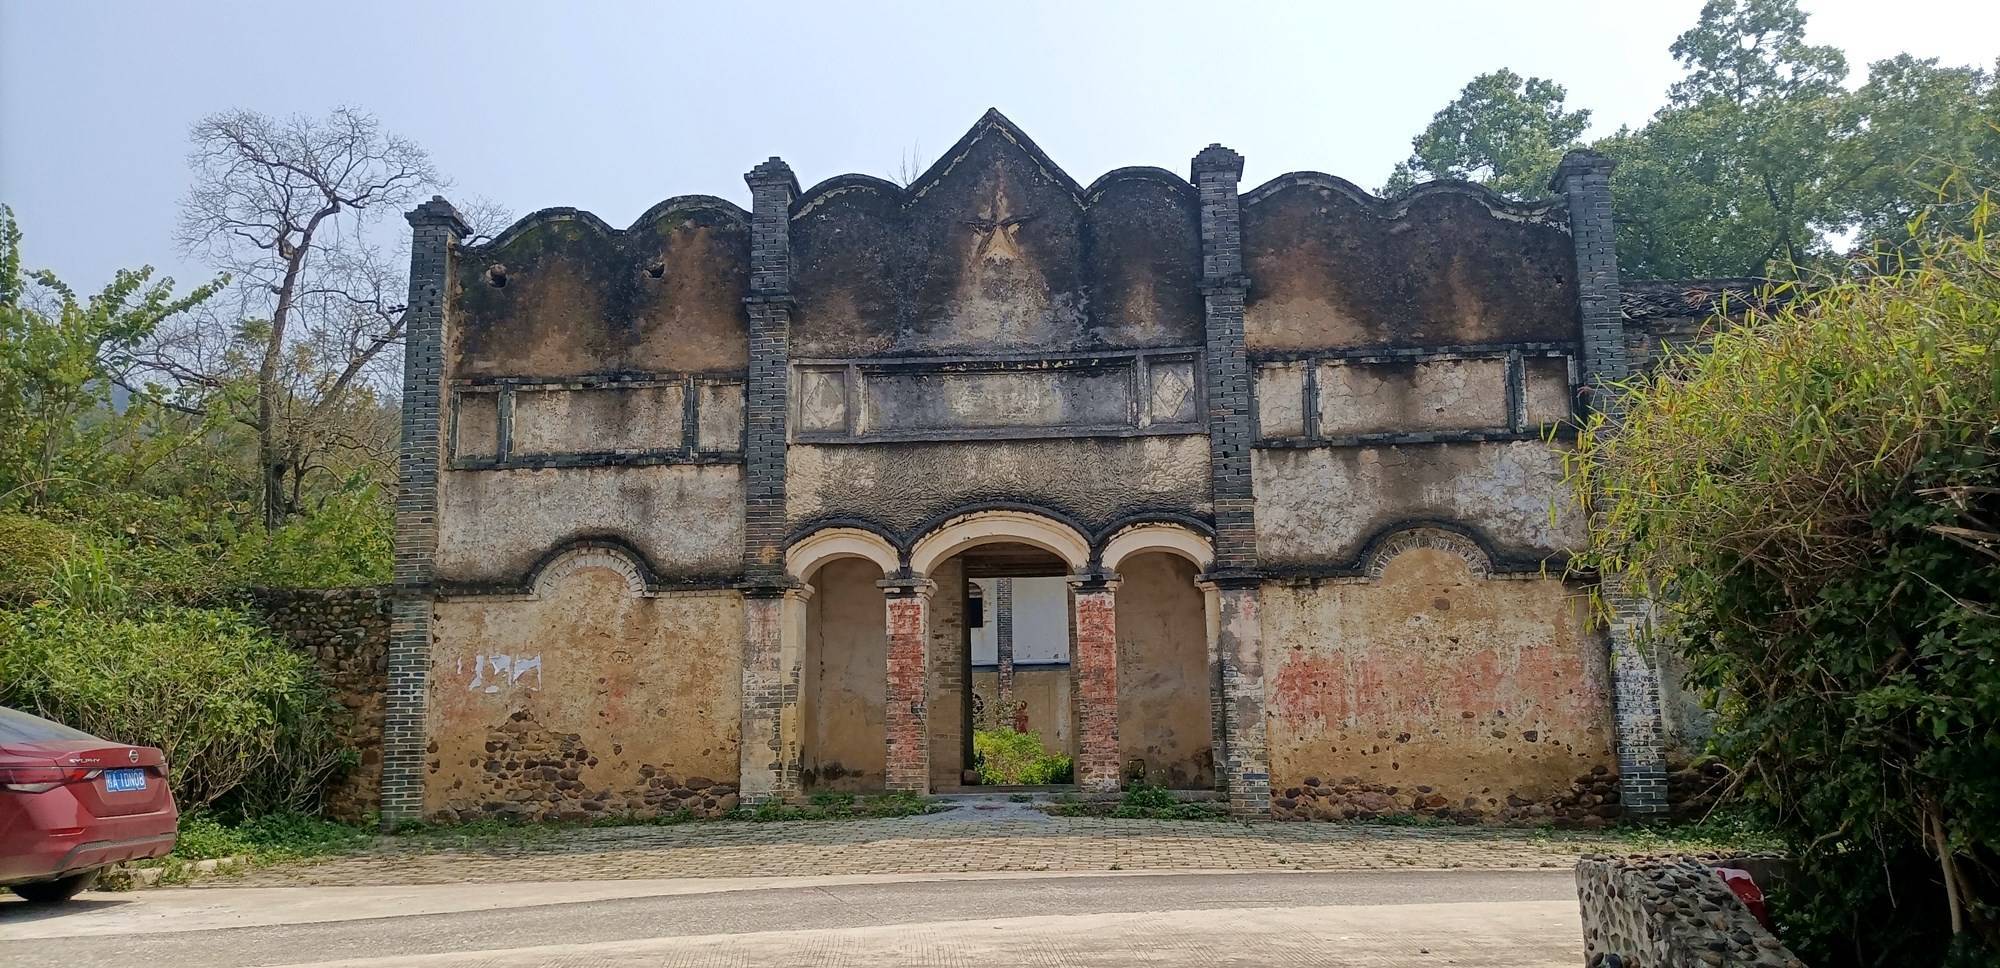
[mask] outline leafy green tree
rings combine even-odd
[[[1590,111],[1566,109],[1566,90],[1558,83],[1540,78],[1524,78],[1505,68],[1476,76],[1451,103],[1437,113],[1424,131],[1413,140],[1411,157],[1395,166],[1384,192],[1400,192],[1425,179],[1474,180],[1513,198],[1546,196],[1546,182],[1564,152],[1576,146],[1589,121]]]
[[[44,507],[58,492],[96,485],[120,445],[130,443],[112,409],[114,390],[132,390],[133,352],[165,321],[185,313],[212,297],[225,281],[220,279],[177,296],[171,279],[152,280],[152,269],[122,270],[98,294],[83,298],[48,271],[23,271],[21,248],[22,234],[9,209],[0,205],[0,425],[9,429],[0,439],[0,506]]]
[[[1842,145],[1833,163],[1842,174],[1832,199],[1853,226],[1860,245],[1907,247],[1913,225],[1932,237],[1968,233],[1970,216],[1980,200],[1973,186],[2000,184],[2000,87],[1994,72],[1972,67],[1941,67],[1937,61],[1903,54],[1871,64],[1867,82],[1850,96],[1851,109],[1859,120],[1855,136]]]
[[[1705,348],[1678,353],[1629,387],[1617,425],[1601,415],[1580,439],[1573,480],[1591,512],[1593,568],[1634,586],[1666,590],[1670,631],[1699,684],[1722,696],[1718,737],[1724,756],[1740,770],[1746,796],[1768,808],[1801,874],[1779,897],[1793,945],[1814,964],[1991,964],[2000,954],[2000,252],[1980,232],[1995,210],[1988,200],[1971,214],[1972,238],[1917,241],[1912,258],[1884,273],[1822,279],[1776,309],[1723,327]]]
[[[1775,98],[1816,97],[1835,94],[1848,71],[1845,56],[1835,47],[1805,43],[1807,17],[1794,0],[1708,0],[1695,26],[1679,35],[1669,50],[1688,73],[1669,90],[1670,106],[1687,107],[1718,100],[1742,104]]]
[[[1841,82],[1847,70],[1844,56],[1836,49],[1804,42],[1805,15],[1793,0],[1709,0],[1696,25],[1678,37],[1670,49],[1687,74],[1670,89],[1668,105],[1643,129],[1621,131],[1595,146],[1622,165],[1613,185],[1622,269],[1637,277],[1667,278],[1709,275],[1792,275],[1832,254],[1826,233],[1842,223],[1831,178],[1838,148],[1858,127]]]

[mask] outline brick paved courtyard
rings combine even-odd
[[[1239,823],[1049,817],[1021,807],[993,805],[908,818],[840,821],[740,822],[574,829],[516,842],[449,849],[398,840],[356,855],[265,868],[205,882],[214,886],[344,886],[693,877],[736,877],[985,871],[1231,870],[1486,870],[1570,868],[1579,853],[1622,849],[1612,835],[1475,828],[1413,828],[1314,823]]]

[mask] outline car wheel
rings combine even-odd
[[[72,875],[54,880],[14,885],[11,890],[29,902],[47,904],[64,902],[90,887],[97,881],[100,871],[93,870],[84,873]]]

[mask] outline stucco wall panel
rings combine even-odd
[[[685,593],[660,597],[633,597],[622,574],[607,568],[583,568],[566,578],[544,600],[469,599],[438,602],[430,673],[429,736],[433,744],[425,787],[425,811],[428,816],[462,819],[493,815],[534,819],[577,818],[604,814],[723,813],[735,806],[743,615],[740,596],[733,592]]]
[[[1539,440],[1488,443],[1254,450],[1253,467],[1258,499],[1257,521],[1260,558],[1272,565],[1339,565],[1352,562],[1370,537],[1392,525],[1415,519],[1448,520],[1476,528],[1505,553],[1539,557],[1578,547],[1584,539],[1582,522],[1564,482],[1560,452]]]
[[[703,465],[454,471],[441,474],[437,574],[442,581],[507,582],[522,580],[536,561],[553,548],[581,536],[615,535],[637,546],[663,577],[732,574],[742,554],[743,495],[740,465]]]
[[[1264,363],[1256,368],[1254,392],[1258,413],[1257,436],[1263,438],[1302,437],[1307,433],[1304,391],[1307,364],[1303,362]]]
[[[498,433],[499,427],[498,406],[499,394],[495,392],[458,393],[453,400],[452,451],[455,457],[492,459],[498,457]]]
[[[1250,351],[1430,346],[1575,339],[1576,331],[1574,256],[1569,235],[1551,225],[1516,217],[1497,217],[1479,200],[1458,194],[1435,194],[1413,200],[1405,213],[1391,219],[1378,215],[1340,191],[1307,180],[1282,186],[1242,209],[1244,265],[1253,282],[1245,312],[1246,341]]]
[[[1195,584],[1196,565],[1180,556],[1160,551],[1129,556],[1120,566],[1121,581],[1116,591],[1116,631],[1118,643],[1118,705],[1120,758],[1127,767],[1140,762],[1147,783],[1175,789],[1213,789],[1214,779],[1203,593]]]
[[[1028,501],[1077,517],[1094,526],[1143,510],[1166,508],[1200,514],[1209,511],[1208,444],[1202,435],[1125,438],[791,446],[787,461],[788,512],[795,523],[836,515],[864,516],[895,529],[913,529],[933,516],[979,501]]]
[[[1516,816],[1527,803],[1568,797],[1577,778],[1614,763],[1606,657],[1581,594],[1555,579],[1491,580],[1472,578],[1462,558],[1448,551],[1419,547],[1396,556],[1376,583],[1267,584],[1263,590],[1262,634],[1266,645],[1273,793],[1308,783],[1394,788],[1403,808],[1468,811],[1488,817]]]
[[[1524,408],[1528,427],[1539,429],[1565,422],[1573,418],[1573,392],[1570,385],[1570,361],[1566,358],[1529,358],[1523,361],[1525,386]]]
[[[1497,359],[1409,362],[1320,364],[1317,376],[1320,434],[1330,437],[1385,433],[1503,428],[1509,426],[1506,361]]]
[[[564,453],[676,449],[683,445],[684,386],[677,383],[648,386],[524,391],[516,392],[513,415],[512,451],[519,455],[551,455]]]

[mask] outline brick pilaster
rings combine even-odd
[[[467,229],[454,207],[436,195],[406,215],[412,230],[410,289],[405,319],[405,357],[394,560],[394,588],[387,662],[388,687],[384,713],[380,820],[385,830],[422,816],[434,569],[438,539],[438,479],[444,439],[442,397],[443,362],[454,251]]]
[[[1578,150],[1566,154],[1553,176],[1549,187],[1566,200],[1573,242],[1578,293],[1583,380],[1596,407],[1609,404],[1601,398],[1609,384],[1624,380],[1629,374],[1623,324],[1610,181],[1614,161],[1593,152]]]
[[[811,585],[750,585],[745,587],[745,634],[740,715],[739,793],[745,804],[790,800],[800,796],[802,725],[798,715],[803,669],[806,605],[812,593]]]
[[[1574,245],[1582,352],[1583,403],[1613,418],[1600,432],[1613,432],[1622,404],[1616,385],[1630,376],[1630,364],[1624,330],[1611,191],[1612,160],[1590,151],[1572,151],[1562,159],[1549,186],[1565,198]],[[1664,740],[1657,665],[1642,641],[1652,604],[1645,596],[1631,593],[1621,583],[1607,582],[1599,589],[1611,613],[1608,630],[1614,717],[1623,806],[1629,815],[1657,814],[1666,810]]]
[[[1244,163],[1240,155],[1219,145],[1210,145],[1194,158],[1191,171],[1200,197],[1205,309],[1205,370],[1208,410],[1207,426],[1211,453],[1210,467],[1215,525],[1215,570],[1224,572],[1256,569],[1257,561],[1250,445],[1253,438],[1250,377],[1244,334],[1244,303],[1249,281],[1242,262],[1238,184]]]
[[[929,670],[928,653],[930,598],[936,587],[929,579],[888,579],[878,583],[884,590],[886,613],[885,727],[886,741],[885,788],[891,790],[927,795],[930,789],[930,739],[928,725]]]
[[[1215,583],[1199,578],[1196,583],[1203,594],[1206,656],[1206,681],[1208,685],[1210,704],[1211,755],[1214,789],[1227,795],[1229,773],[1227,756],[1229,747],[1226,732],[1228,717],[1224,687],[1223,666],[1220,650],[1220,592]]]
[[[1193,158],[1192,175],[1200,197],[1206,332],[1205,346],[1211,479],[1215,521],[1214,560],[1204,580],[1216,588],[1215,671],[1210,709],[1220,717],[1214,728],[1224,747],[1217,759],[1226,766],[1219,781],[1229,795],[1232,811],[1243,816],[1263,816],[1269,810],[1268,741],[1264,717],[1261,641],[1257,626],[1259,589],[1251,452],[1253,432],[1251,372],[1247,359],[1244,312],[1250,281],[1243,264],[1239,188],[1243,157],[1219,145],[1211,145]]]
[[[800,756],[798,712],[805,599],[810,592],[790,580],[784,571],[784,543],[787,531],[785,490],[791,298],[789,235],[790,206],[799,189],[790,168],[774,156],[745,175],[753,196],[749,291],[746,296],[749,354],[745,391],[743,588],[745,593],[745,638],[743,650],[739,785],[746,804],[798,797]]]
[[[745,578],[750,583],[782,583],[784,541],[787,531],[785,490],[789,364],[789,331],[792,309],[789,233],[790,207],[800,190],[795,177],[785,162],[774,156],[745,175],[753,195],[750,290],[746,300],[749,319],[749,361],[745,391]]]
[[[995,627],[996,653],[996,723],[1011,725],[1014,721],[1015,706],[1014,701],[1015,669],[1013,631],[1013,578],[998,578],[994,583],[995,590],[990,617]]]
[[[1072,661],[1077,674],[1079,717],[1079,752],[1075,762],[1075,779],[1084,794],[1116,794],[1123,784],[1118,723],[1118,680],[1115,591],[1118,581],[1100,576],[1079,576],[1071,578],[1075,643]]]
[[[1270,809],[1270,787],[1268,737],[1260,621],[1261,583],[1253,578],[1212,575],[1208,579],[1216,585],[1217,647],[1225,745],[1226,789],[1232,814],[1244,817],[1268,817]]]
[[[1640,817],[1665,814],[1669,808],[1665,757],[1666,739],[1662,713],[1657,655],[1648,646],[1653,605],[1649,598],[1629,593],[1621,582],[1606,581],[1600,590],[1610,611],[1607,633],[1610,647],[1609,659],[1616,748],[1620,781],[1621,803],[1627,815]]]

